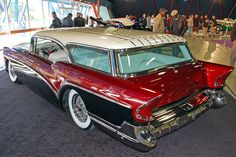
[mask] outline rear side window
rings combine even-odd
[[[107,73],[111,73],[110,59],[109,56],[108,51],[104,50],[97,49],[93,48],[83,47],[85,46],[71,45],[67,45],[67,49],[69,50],[71,57],[73,63],[97,70]]]

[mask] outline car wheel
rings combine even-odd
[[[18,83],[18,78],[12,66],[10,61],[8,61],[8,72],[10,80],[14,83]]]
[[[68,104],[70,113],[73,120],[76,124],[78,126],[82,129],[87,130],[92,128],[93,126],[89,115],[84,102],[80,95],[76,91],[72,89],[69,93],[68,96]]]

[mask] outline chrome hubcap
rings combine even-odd
[[[72,107],[74,115],[75,115],[80,122],[84,122],[88,119],[88,115],[89,116],[86,108],[82,99],[79,95],[75,95],[72,100]]]

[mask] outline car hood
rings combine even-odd
[[[162,93],[162,97],[157,104],[158,107],[173,103],[184,98],[189,96],[197,92],[203,88],[204,86],[204,80],[202,66],[198,64],[194,63],[188,63],[170,68],[166,68],[154,73],[144,75],[136,77],[128,78],[127,80],[131,83],[135,84],[141,88],[148,91]]]

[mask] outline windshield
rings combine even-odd
[[[186,45],[182,44],[183,45],[172,45],[155,48],[142,49],[138,50],[132,50],[124,52],[118,52],[117,58],[118,57],[119,70],[121,74],[133,74],[141,72],[149,71],[150,70],[154,70],[161,67],[165,67],[170,65],[179,63],[192,60],[192,57]]]

